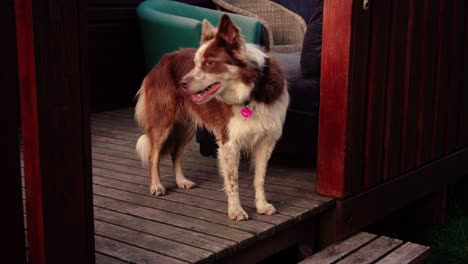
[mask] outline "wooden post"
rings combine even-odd
[[[329,0],[324,2],[322,59],[321,70],[321,83],[319,133],[317,172],[317,191],[323,194],[340,198],[347,196],[358,191],[362,188],[363,162],[367,77],[368,54],[370,23],[370,12],[363,10],[362,1],[357,0],[351,1]]]
[[[69,1],[47,0],[43,1],[17,0],[15,4],[17,28],[18,63],[24,155],[29,261],[33,263],[94,263],[94,242],[90,142],[89,111],[87,73],[87,32],[86,1],[73,0]]]
[[[4,29],[0,43],[0,49],[2,68],[0,72],[2,83],[2,98],[4,99],[0,105],[2,132],[0,137],[1,145],[1,152],[2,170],[1,185],[4,187],[0,193],[0,206],[2,211],[2,215],[0,225],[0,244],[2,244],[1,256],[2,262],[9,263],[26,263],[25,235],[22,194],[20,166],[19,137],[19,106],[16,49],[16,35],[14,11],[14,0],[0,1],[0,15],[1,23]]]

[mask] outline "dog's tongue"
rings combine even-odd
[[[209,86],[209,87],[204,90],[192,95],[192,101],[196,103],[201,103],[205,101],[212,95],[221,87],[221,83],[216,83]]]

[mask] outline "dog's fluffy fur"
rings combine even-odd
[[[193,182],[185,178],[182,169],[182,155],[184,146],[191,141],[197,125],[206,127],[215,134],[219,148],[218,157],[220,173],[223,177],[228,203],[228,215],[231,220],[247,220],[248,216],[241,206],[238,189],[238,168],[241,150],[250,152],[255,169],[254,185],[257,213],[270,215],[276,212],[274,206],[268,203],[265,196],[264,185],[267,164],[276,143],[281,135],[289,100],[286,80],[276,61],[254,45],[245,43],[238,29],[227,16],[223,15],[217,30],[204,19],[201,45],[199,49],[183,49],[165,56],[160,61],[145,78],[139,91],[135,114],[136,120],[145,133],[138,140],[136,149],[141,159],[149,162],[151,182],[150,192],[154,195],[163,195],[167,192],[161,184],[158,170],[160,156],[171,153],[174,166],[176,181],[179,188],[189,189],[195,186]],[[241,115],[240,111],[247,103],[253,114],[247,118]]]

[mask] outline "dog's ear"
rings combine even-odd
[[[238,27],[234,24],[227,14],[223,14],[223,16],[222,16],[218,27],[217,36],[218,37],[225,41],[229,46],[236,46],[241,43],[242,39],[240,35],[240,31]]]
[[[203,43],[214,38],[215,36],[216,31],[214,27],[207,19],[203,19],[202,24],[202,30],[201,43]]]

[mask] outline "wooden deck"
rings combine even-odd
[[[142,166],[134,150],[135,143],[140,133],[133,120],[132,110],[124,109],[115,111],[96,114],[92,116],[92,141],[96,263],[207,263],[217,261],[235,261],[240,259],[259,260],[296,243],[304,229],[304,223],[309,223],[317,214],[335,205],[333,199],[316,194],[314,185],[315,173],[313,169],[300,165],[293,165],[289,162],[274,161],[270,166],[266,182],[267,199],[277,207],[278,214],[271,216],[258,215],[255,211],[253,181],[247,162],[240,162],[240,194],[243,206],[251,219],[241,222],[229,220],[226,213],[227,205],[215,158],[201,156],[198,151],[198,145],[194,140],[186,148],[184,158],[185,176],[196,183],[197,187],[190,190],[177,189],[170,159],[163,159],[160,167],[162,183],[168,190],[166,196],[156,197],[150,195],[148,170]],[[306,226],[306,230],[312,230],[311,226]]]

